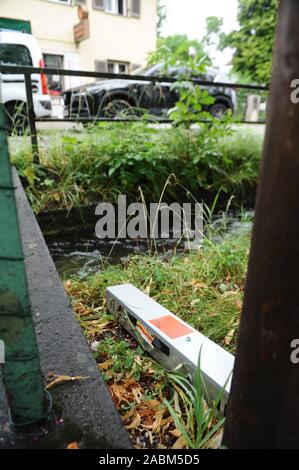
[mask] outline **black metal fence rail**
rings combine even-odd
[[[89,123],[108,122],[125,123],[140,122],[141,118],[120,118],[96,117],[92,118],[76,117],[66,118],[62,119],[57,117],[51,118],[35,118],[36,122],[52,123],[57,122],[80,123]],[[172,124],[173,120],[166,118],[142,117],[142,123],[143,122],[151,124]],[[242,121],[235,119],[232,124],[264,125],[266,121],[250,121],[242,120]],[[197,123],[210,124],[214,121],[207,119],[198,119],[190,122],[195,124]]]
[[[27,104],[27,109],[32,147],[33,156],[34,162],[39,162],[38,142],[37,135],[36,122],[72,122],[85,123],[108,122],[129,122],[140,121],[139,117],[121,118],[98,117],[90,118],[81,117],[57,118],[36,118],[34,110],[34,104],[32,82],[32,74],[38,74],[53,75],[73,77],[81,77],[99,79],[110,79],[156,83],[164,83],[162,82],[175,83],[178,81],[176,78],[164,76],[149,76],[121,74],[105,73],[76,70],[70,70],[51,68],[40,68],[24,66],[12,66],[0,65],[0,74],[24,75]],[[186,81],[207,87],[222,88],[229,88],[237,90],[246,90],[264,92],[269,91],[269,87],[265,86],[249,84],[207,81],[189,77]],[[142,118],[143,121],[154,124],[168,124],[174,122],[170,119],[151,116]],[[264,124],[260,121],[255,122],[249,121],[236,121],[236,123],[249,124]],[[203,119],[195,122],[210,123],[210,120]],[[79,85],[76,89],[80,89]]]
[[[39,74],[54,75],[67,76],[91,78],[113,79],[133,81],[156,82],[166,82],[173,83],[178,82],[176,78],[164,76],[150,76],[121,74],[105,73],[87,71],[59,69],[53,68],[37,68],[25,66],[0,66],[0,73],[21,74]],[[270,87],[266,86],[247,84],[242,84],[222,82],[207,81],[193,78],[188,79],[188,81],[199,85],[230,88],[254,90],[259,91],[268,91]]]

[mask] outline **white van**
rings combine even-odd
[[[32,35],[13,31],[0,30],[0,65],[27,66],[42,68],[44,67],[44,63],[41,51],[38,42]],[[28,124],[24,75],[20,74],[10,74],[0,73],[0,100],[5,106],[9,118],[10,130],[17,134],[22,135]],[[50,117],[52,113],[51,99],[48,94],[47,79],[45,74],[32,74],[32,78],[34,109],[36,117]]]

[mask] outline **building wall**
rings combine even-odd
[[[125,17],[91,9],[92,0],[88,0],[90,15],[90,24],[91,36],[89,40],[81,43],[80,47],[85,58],[85,63],[89,69],[94,68],[94,60],[101,60],[105,59],[129,62],[136,64],[143,65],[146,61],[147,55],[155,49],[156,43],[156,0],[141,0],[141,18]]]
[[[107,60],[128,62],[141,65],[145,63],[148,54],[155,49],[156,39],[156,0],[141,0],[141,17],[137,18],[120,16],[93,9],[91,0],[87,0],[87,7],[89,12],[90,30],[90,38],[76,45],[74,41],[73,26],[79,22],[77,7],[55,3],[49,0],[0,0],[0,17],[4,17],[27,20],[31,21],[32,33],[38,40],[43,53],[64,55],[64,67],[85,70],[95,70],[95,60],[105,61]],[[79,81],[75,78],[66,79],[65,86],[75,86]]]

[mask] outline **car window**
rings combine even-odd
[[[159,76],[163,75],[163,71],[164,67],[162,64],[157,64],[153,66],[147,71],[146,76],[152,77]]]
[[[161,67],[161,65],[159,65],[155,64],[157,65],[152,66],[154,65],[143,67],[141,67],[136,69],[131,73],[134,75],[148,76],[152,76],[157,75],[157,69]]]
[[[171,75],[172,76],[176,76],[180,78],[182,78],[190,76],[191,72],[188,68],[183,66],[179,66],[179,67],[172,68]]]
[[[0,65],[11,65],[28,66],[32,66],[32,60],[29,49],[25,45],[7,44],[0,44]]]

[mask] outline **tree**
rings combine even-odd
[[[206,18],[206,33],[202,40],[202,41],[205,45],[209,47],[212,46],[218,46],[220,38],[223,33],[220,31],[222,31],[223,23],[223,18],[214,16],[211,16]]]
[[[185,35],[176,34],[165,38],[158,38],[158,51],[164,50],[173,59],[184,62],[189,60],[190,56],[195,56],[201,59],[205,55],[204,50],[202,43],[196,40],[191,40]],[[161,59],[165,59],[164,57]]]
[[[176,67],[176,82],[171,85],[171,89],[177,92],[179,99],[174,108],[169,111],[169,118],[177,125],[182,125],[188,128],[195,122],[201,122],[201,120],[211,118],[204,110],[204,106],[212,105],[215,101],[213,97],[209,96],[209,92],[193,82],[191,79],[205,74],[207,65],[210,65],[210,59],[204,51],[202,43],[196,40],[192,40],[188,39],[187,35],[174,35],[158,39],[158,48],[149,56],[148,63],[153,64],[160,63],[164,65],[164,76],[168,76],[172,68]]]
[[[166,22],[167,17],[167,13],[166,6],[161,3],[161,0],[157,0],[157,36],[160,37],[161,37],[162,30],[165,20]]]
[[[238,15],[238,20],[241,28],[226,35],[222,35],[221,42],[221,48],[230,47],[235,49],[233,60],[234,71],[239,72],[243,75],[247,76],[253,81],[266,84],[270,82],[272,63],[272,55],[277,17],[277,11],[279,0],[239,0]]]

